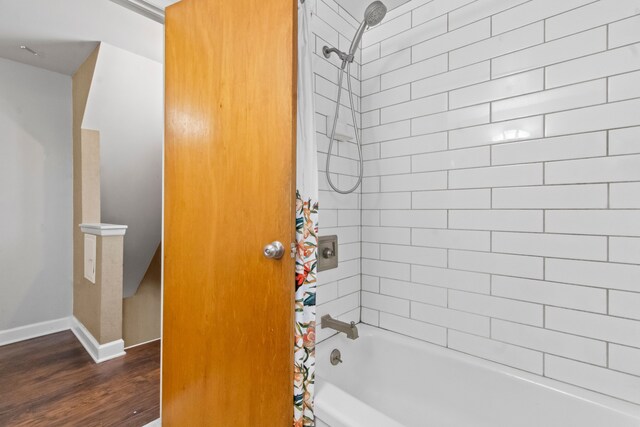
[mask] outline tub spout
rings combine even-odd
[[[333,318],[328,314],[321,317],[321,328],[327,328],[332,329],[346,334],[348,338],[354,340],[358,338],[358,330],[356,325],[353,321],[349,323],[343,322]]]

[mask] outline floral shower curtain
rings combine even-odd
[[[312,57],[312,38],[310,26],[311,14],[311,0],[303,1],[298,6],[298,100],[297,127],[297,185],[296,212],[296,250],[295,299],[294,378],[294,427],[315,426],[313,406],[315,367],[315,306],[317,263],[318,225],[318,183],[317,152],[315,138]]]

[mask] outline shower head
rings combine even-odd
[[[373,1],[366,9],[364,15],[364,19],[362,22],[355,35],[349,50],[349,54],[352,58],[355,53],[365,30],[368,27],[374,26],[380,23],[384,18],[387,12],[386,6],[380,1]]]
[[[366,9],[364,15],[364,20],[369,27],[374,26],[379,24],[384,18],[387,12],[386,6],[380,1],[373,1]]]

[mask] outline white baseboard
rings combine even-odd
[[[72,319],[72,331],[86,350],[96,363],[100,363],[105,361],[125,355],[124,346],[124,341],[121,339],[104,344],[99,344],[93,336],[79,320],[73,316]]]
[[[1,346],[38,337],[42,336],[67,330],[71,328],[71,317],[62,318],[38,323],[1,331],[0,332],[0,346]]]
[[[142,427],[161,427],[161,419],[159,418],[149,423]]]
[[[162,338],[158,337],[160,338],[155,338],[147,341],[131,345],[124,348],[126,350],[132,348],[133,348],[147,344],[157,341],[158,341]]]

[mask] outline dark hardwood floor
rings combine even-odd
[[[160,360],[160,340],[129,349],[125,356],[96,365],[70,330],[0,347],[0,427],[15,426],[115,426],[140,427],[159,417]]]

